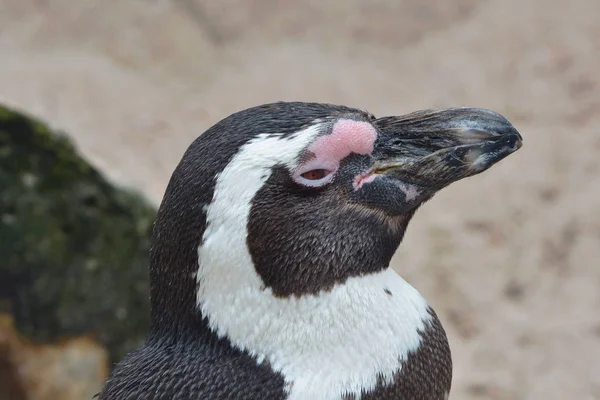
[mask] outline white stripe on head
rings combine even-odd
[[[375,388],[378,377],[390,382],[408,353],[419,348],[421,338],[417,330],[422,330],[430,317],[426,302],[417,291],[390,269],[375,274],[350,278],[326,293],[286,298],[275,297],[256,272],[246,244],[248,220],[253,198],[270,176],[272,167],[282,164],[294,170],[299,154],[317,138],[322,125],[315,125],[284,138],[279,135],[262,135],[244,145],[218,177],[212,202],[206,209],[207,226],[202,243],[198,250],[199,260],[197,301],[203,315],[208,318],[211,328],[221,337],[226,336],[231,343],[257,357],[260,362],[266,360],[285,377],[290,399],[320,399],[339,398],[345,393],[359,393]]]

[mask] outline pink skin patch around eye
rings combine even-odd
[[[334,170],[339,166],[340,161],[352,153],[364,155],[369,154],[373,151],[374,143],[377,137],[377,133],[373,126],[367,122],[343,119],[336,122],[332,129],[332,133],[328,135],[320,137],[308,147],[308,150],[313,153],[315,157],[309,164],[319,165],[319,167]]]

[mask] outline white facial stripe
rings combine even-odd
[[[211,328],[220,336],[225,336],[237,347],[247,351],[262,361],[266,359],[285,378],[290,399],[317,399],[340,398],[343,393],[358,393],[376,387],[378,375],[390,380],[409,352],[417,349],[421,340],[418,332],[430,317],[426,303],[417,291],[391,270],[362,277],[349,278],[346,282],[316,296],[305,296],[298,298],[276,298],[270,289],[264,289],[262,280],[256,272],[246,245],[247,227],[252,199],[268,179],[273,165],[284,164],[293,170],[298,156],[319,134],[319,126],[313,126],[284,139],[279,136],[265,135],[258,137],[242,147],[218,177],[212,203],[206,207],[207,225],[202,244],[198,249],[199,259],[197,302],[203,314],[208,318]]]
[[[212,202],[205,209],[207,216],[207,225],[203,238],[203,245],[199,247],[198,296],[199,303],[208,308],[211,306],[210,291],[227,288],[232,292],[248,286],[260,287],[261,281],[252,266],[252,262],[246,246],[246,227],[253,197],[269,178],[273,166],[283,164],[293,169],[299,153],[307,147],[319,133],[319,125],[314,125],[286,138],[276,135],[260,135],[241,148],[217,179]],[[209,279],[222,279],[226,281],[215,285]]]

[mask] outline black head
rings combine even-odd
[[[202,330],[204,325],[197,303],[205,290],[228,291],[228,287],[258,284],[279,297],[298,296],[326,291],[349,278],[385,269],[401,241],[408,223],[417,208],[442,188],[455,181],[481,172],[520,147],[521,136],[504,117],[487,110],[468,108],[423,111],[400,117],[377,118],[365,112],[347,107],[310,103],[275,103],[248,109],[229,116],[208,130],[191,145],[173,174],[160,208],[154,231],[150,265],[153,331],[168,329],[180,333]]]

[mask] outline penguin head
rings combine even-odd
[[[485,109],[461,108],[421,111],[404,116],[377,118],[366,112],[346,107],[312,103],[274,103],[260,106],[235,113],[213,126],[191,144],[173,174],[162,202],[154,228],[150,266],[153,331],[168,329],[185,332],[206,326],[206,319],[221,300],[245,291],[255,291],[277,298],[316,296],[351,278],[374,273],[387,268],[415,211],[438,191],[453,182],[481,172],[521,147],[521,136],[503,116]]]

